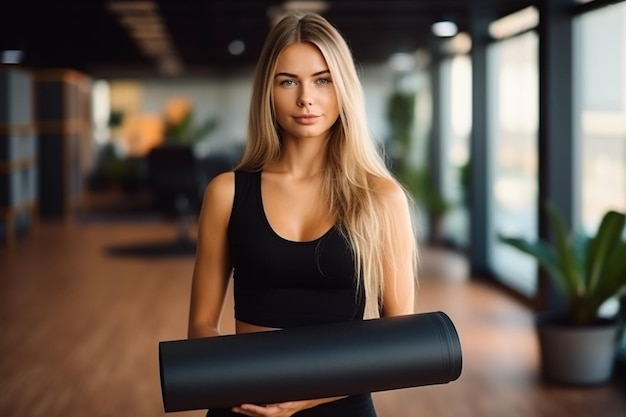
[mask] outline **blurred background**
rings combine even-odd
[[[320,12],[344,34],[351,48],[364,86],[369,127],[394,172],[415,197],[418,240],[423,249],[418,310],[439,309],[451,313],[466,343],[466,373],[456,384],[377,394],[381,416],[438,415],[551,416],[626,415],[625,373],[626,341],[622,331],[608,381],[592,387],[543,385],[534,325],[535,314],[558,307],[559,298],[536,260],[501,241],[499,234],[551,239],[549,221],[542,205],[551,201],[560,210],[565,226],[594,234],[607,210],[626,212],[626,2],[617,0],[339,0],[317,1],[245,0],[96,0],[84,1],[4,0],[0,6],[0,300],[0,416],[162,415],[155,354],[158,341],[185,337],[189,283],[195,250],[195,225],[205,184],[216,174],[229,170],[238,162],[245,139],[252,74],[263,40],[273,22],[290,9]],[[616,296],[602,306],[607,317],[621,310]],[[232,331],[232,322],[224,315],[224,332]]]

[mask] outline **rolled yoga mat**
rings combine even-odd
[[[261,404],[348,395],[436,384],[448,383],[460,377],[462,366],[462,355],[459,337],[450,318],[443,312],[425,313],[263,332],[173,341],[159,342],[159,359],[162,396],[165,412],[229,407],[246,403]]]

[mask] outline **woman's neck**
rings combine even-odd
[[[318,176],[322,173],[326,156],[325,153],[325,144],[321,146],[315,143],[306,143],[300,142],[296,143],[289,141],[284,144],[281,154],[277,160],[267,166],[264,170],[270,171],[287,173],[296,178],[306,179]]]

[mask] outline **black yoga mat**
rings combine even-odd
[[[355,394],[445,383],[455,380],[461,375],[462,357],[460,339],[452,322],[444,312],[430,312],[411,315],[297,328],[265,332],[163,342],[159,343],[159,360],[162,396],[165,412],[228,407],[245,403],[261,404]]]

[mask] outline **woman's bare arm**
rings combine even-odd
[[[381,181],[380,188],[383,194],[384,202],[391,214],[391,231],[392,239],[390,251],[397,256],[393,265],[386,263],[384,267],[384,286],[382,316],[393,316],[410,314],[414,313],[415,305],[416,278],[414,268],[414,254],[412,249],[415,245],[413,229],[408,199],[403,189],[393,182]]]
[[[228,248],[227,229],[234,198],[234,173],[228,172],[219,175],[212,180],[206,188],[199,217],[197,250],[193,274],[190,302],[188,333],[189,338],[214,336],[219,335],[218,325],[232,269]]]

